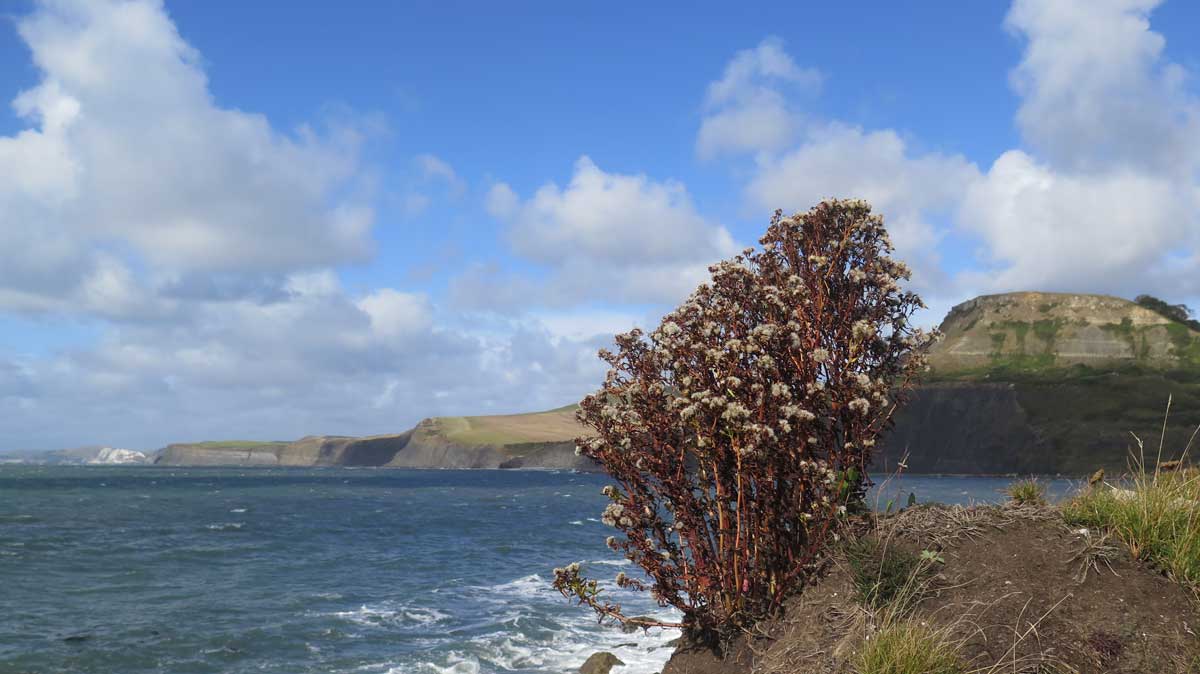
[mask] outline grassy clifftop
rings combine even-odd
[[[569,441],[585,433],[585,429],[575,420],[576,404],[543,412],[503,415],[477,416],[435,417],[425,421],[419,427],[422,433],[435,434],[448,441],[468,446],[485,445],[505,445]]]
[[[1024,292],[979,297],[954,307],[940,326],[946,338],[934,348],[930,361],[936,378],[968,379],[989,374],[1039,374],[1080,364],[1093,369],[1132,366],[1155,370],[1200,369],[1200,334],[1186,325],[1124,299],[1100,295]]]

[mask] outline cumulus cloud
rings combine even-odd
[[[776,38],[767,38],[754,48],[739,52],[727,65],[721,78],[709,85],[705,99],[705,113],[697,139],[697,152],[703,158],[711,158],[722,154],[750,151],[763,151],[780,149],[793,139],[800,128],[800,122],[795,112],[789,108],[785,92],[793,90],[812,91],[818,88],[822,78],[816,69],[799,67],[784,50],[782,41]]]
[[[1196,243],[1197,209],[1200,205],[1196,188],[1156,176],[1127,169],[1095,174],[1059,173],[1020,150],[1013,150],[998,158],[984,179],[970,186],[959,219],[987,242],[988,257],[999,264],[986,283],[995,288],[1044,288],[1134,294],[1148,283],[1151,271],[1176,249]]]
[[[993,273],[982,275],[989,287],[1011,289],[1030,287],[1082,291],[1104,291],[1130,296],[1147,290],[1177,297],[1179,292],[1196,293],[1183,281],[1200,273],[1193,254],[1200,246],[1200,99],[1184,86],[1188,76],[1182,67],[1165,59],[1163,37],[1150,29],[1149,14],[1158,1],[1056,2],[1021,0],[1013,5],[1005,24],[1025,41],[1024,56],[1012,75],[1022,101],[1016,120],[1030,151],[1015,149],[1000,155],[985,176],[967,192],[959,217],[962,227],[982,238]],[[1174,282],[1161,272],[1173,268]]]
[[[372,208],[354,196],[366,193],[358,149],[366,131],[344,124],[281,130],[257,113],[223,107],[213,98],[198,53],[185,42],[157,0],[44,0],[16,25],[32,54],[40,82],[15,96],[13,107],[27,127],[0,139],[0,314],[37,314],[42,326],[85,319],[99,336],[96,341],[57,352],[0,356],[0,449],[45,448],[98,442],[150,449],[175,440],[221,437],[290,438],[309,433],[363,434],[401,431],[425,415],[524,411],[557,406],[579,397],[600,376],[595,340],[553,334],[532,318],[495,333],[478,331],[440,310],[427,294],[386,287],[351,291],[342,286],[335,268],[365,259],[371,253]],[[459,195],[466,184],[448,162],[432,154],[413,159],[418,182]]]
[[[290,438],[319,433],[362,434],[400,432],[425,415],[503,413],[553,408],[576,399],[602,377],[602,364],[594,355],[599,342],[553,335],[533,320],[499,334],[483,335],[446,327],[424,295],[382,289],[353,298],[328,271],[290,277],[286,300],[265,304],[246,300],[197,306],[184,320],[173,324],[125,324],[108,331],[97,346],[20,362],[0,357],[0,449],[16,449],[15,442],[37,449],[97,442],[152,449],[173,441],[219,437]],[[69,413],[71,424],[60,422]]]
[[[1025,42],[1023,58],[1012,74],[1013,83],[1022,100],[1016,119],[1024,138],[1046,163],[1057,168],[1106,171],[1131,168],[1159,173],[1193,173],[1200,165],[1200,103],[1187,86],[1190,74],[1164,56],[1165,38],[1150,28],[1149,14],[1162,0],[1069,0],[1065,1],[1017,0],[1006,17],[1005,26]]]
[[[1200,243],[1200,100],[1188,86],[1190,73],[1166,58],[1164,38],[1150,28],[1149,17],[1158,0],[1055,1],[1017,0],[1004,23],[1024,44],[1023,56],[1010,77],[1021,102],[1015,116],[1024,146],[1001,153],[984,172],[960,155],[919,151],[896,129],[860,129],[837,121],[806,118],[776,79],[761,77],[760,92],[742,99],[768,116],[789,115],[792,138],[788,143],[726,143],[721,150],[753,153],[757,165],[744,190],[755,209],[804,208],[826,196],[866,197],[887,218],[900,254],[914,264],[918,289],[939,304],[974,293],[1033,289],[1112,293],[1129,296],[1149,291],[1180,299],[1196,298],[1197,253]],[[735,73],[754,72],[750,51],[736,55],[721,78],[711,84],[705,105],[737,89]],[[697,137],[698,146],[714,147],[707,119]],[[947,270],[946,255],[978,257]],[[792,64],[784,52],[773,57],[776,64]],[[747,128],[784,128],[782,123]]]
[[[363,259],[370,253],[371,208],[337,196],[355,174],[360,133],[350,128],[332,128],[321,134],[309,126],[281,133],[259,114],[220,107],[213,101],[198,53],[182,39],[160,4],[154,1],[55,0],[39,3],[34,13],[17,21],[18,32],[31,51],[41,82],[16,96],[12,107],[30,127],[0,140],[0,300],[5,308],[30,311],[81,309],[107,315],[125,314],[133,285],[161,276],[198,271],[289,271]]]
[[[511,217],[518,210],[520,203],[519,195],[507,184],[502,182],[494,185],[489,189],[485,201],[485,207],[488,213],[496,218],[506,219]]]
[[[909,260],[930,263],[916,267],[926,283],[936,277],[936,256],[931,255],[939,241],[939,233],[930,216],[950,212],[957,204],[964,190],[978,178],[978,170],[962,156],[913,152],[894,130],[865,131],[859,128],[832,123],[813,130],[800,145],[784,153],[760,158],[756,173],[745,189],[750,200],[759,210],[768,211],[781,207],[802,210],[828,197],[853,197],[867,199],[877,211],[886,215],[889,230],[900,253]]]
[[[684,185],[675,181],[656,181],[643,174],[607,173],[585,155],[576,162],[571,180],[565,187],[549,182],[524,201],[503,182],[493,187],[486,202],[490,212],[507,219],[509,239],[516,254],[550,271],[539,292],[524,296],[526,302],[538,300],[556,305],[594,299],[612,301],[677,302],[706,277],[707,266],[738,250],[728,230],[698,213]],[[528,283],[485,268],[478,268],[457,284],[456,295],[460,300],[480,306],[493,304],[497,293],[516,283]]]

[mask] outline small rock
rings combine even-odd
[[[585,662],[580,669],[580,674],[608,674],[613,667],[620,666],[626,664],[611,653],[605,652],[598,652],[590,656]]]

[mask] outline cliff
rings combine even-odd
[[[574,406],[544,412],[527,414],[428,418],[404,433],[365,437],[328,436],[309,436],[293,442],[250,442],[234,441],[172,444],[162,450],[156,463],[163,465],[310,466],[355,466],[409,468],[503,469],[548,469],[595,470],[594,463],[574,455],[574,439],[584,431],[574,420]]]
[[[1126,300],[1105,296],[1025,292],[980,297],[956,306],[940,325],[945,337],[931,352],[931,371],[896,420],[896,428],[884,439],[874,469],[890,472],[904,457],[908,472],[976,474],[1030,473],[1084,475],[1099,467],[1119,471],[1126,467],[1135,432],[1145,439],[1155,459],[1167,398],[1175,399],[1164,458],[1170,458],[1187,443],[1186,435],[1200,423],[1200,332]],[[574,421],[574,406],[530,414],[429,418],[405,433],[368,437],[314,436],[291,442],[240,442],[176,444],[163,449],[157,463],[171,465],[318,466],[367,466],[409,468],[528,468],[595,470],[593,463],[574,455],[574,438],[587,432]]]
[[[906,455],[910,473],[1030,473],[1082,475],[1101,467],[1114,472],[1125,469],[1136,444],[1131,432],[1146,440],[1148,460],[1156,459],[1168,397],[1174,398],[1163,458],[1174,458],[1187,442],[1187,436],[1200,422],[1200,333],[1127,300],[1105,296],[1025,292],[980,297],[954,307],[940,326],[945,337],[931,352],[931,371],[898,418],[893,432],[886,438],[875,468],[889,471]]]

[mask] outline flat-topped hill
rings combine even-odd
[[[1079,365],[1097,368],[1130,365],[1161,369],[1200,367],[1200,334],[1187,326],[1125,299],[1101,295],[1020,292],[978,297],[954,307],[940,326],[945,338],[931,352],[931,367],[939,374],[1001,369],[1018,370],[1041,370]]]
[[[1056,473],[1084,475],[1099,467],[1120,471],[1127,466],[1138,435],[1145,440],[1154,461],[1169,397],[1173,402],[1164,448],[1167,459],[1177,456],[1200,420],[1200,334],[1184,323],[1125,299],[1100,295],[1021,292],[978,297],[953,308],[940,326],[945,338],[931,349],[931,371],[897,418],[895,430],[885,439],[877,468],[890,469],[906,454],[909,471],[943,473]]]

